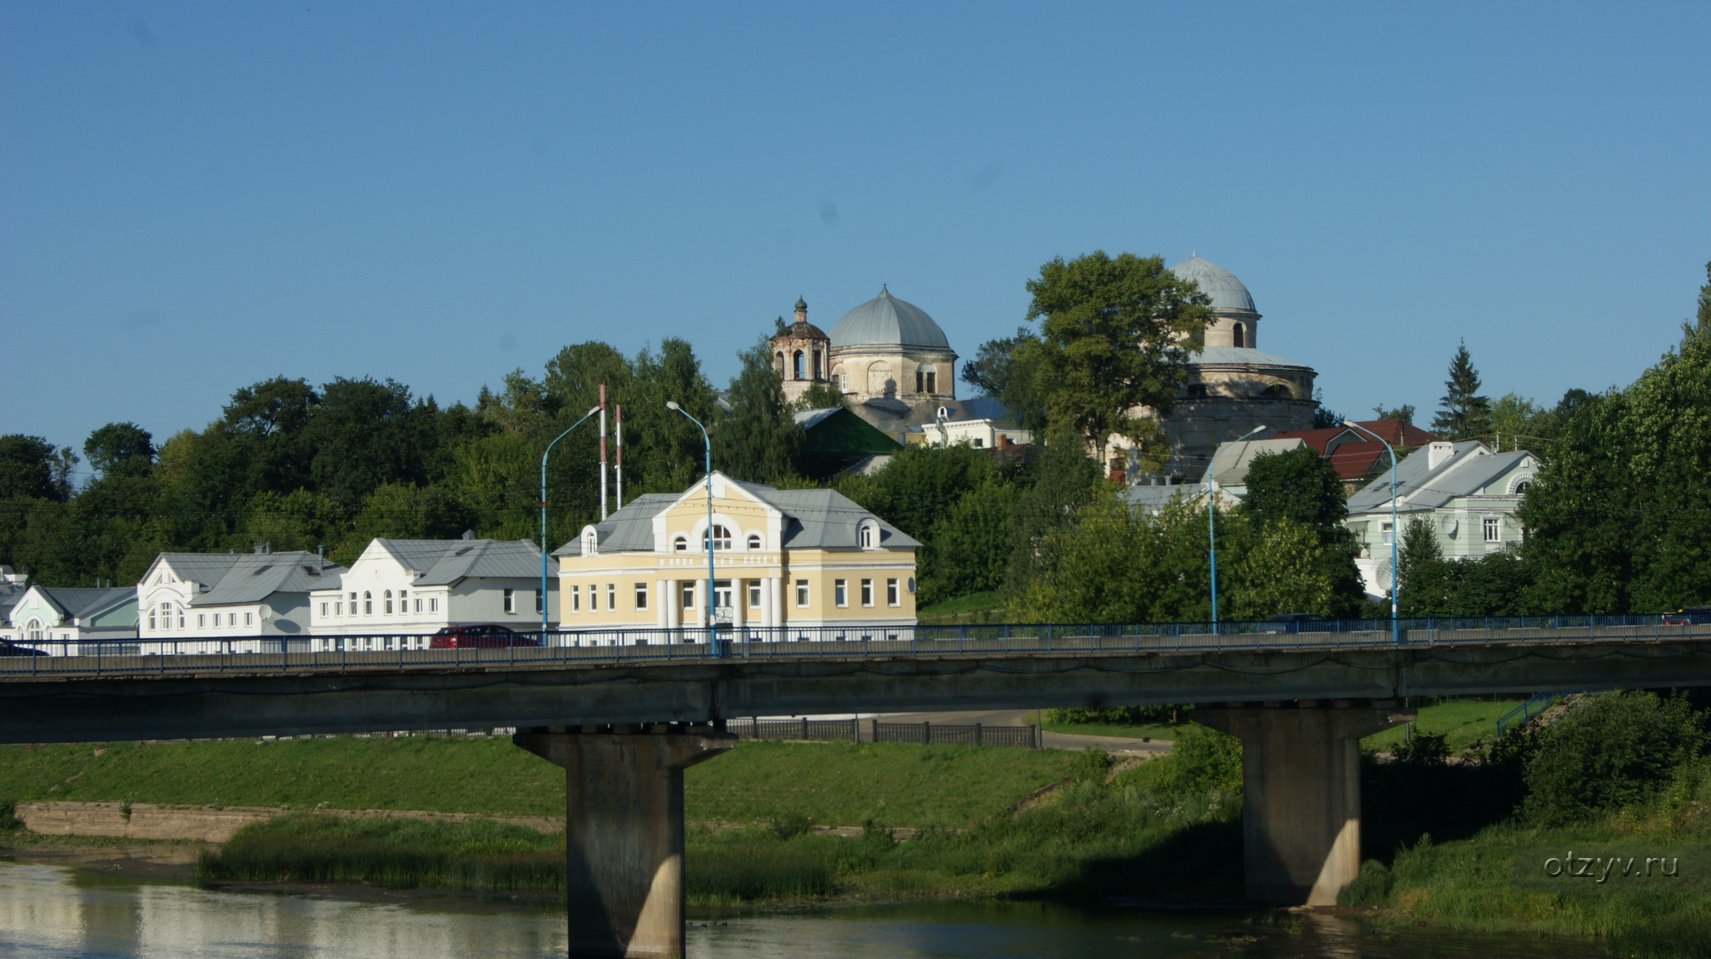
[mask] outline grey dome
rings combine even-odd
[[[950,347],[943,331],[929,315],[914,305],[893,297],[883,286],[880,294],[843,315],[831,328],[830,337],[834,349],[865,346],[914,348],[949,351]]]
[[[1169,268],[1179,278],[1195,281],[1200,291],[1209,295],[1212,309],[1252,312],[1257,312],[1251,295],[1243,283],[1226,269],[1195,255]]]

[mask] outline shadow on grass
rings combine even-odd
[[[1240,819],[1192,824],[1160,837],[1159,841],[1132,855],[1092,858],[1082,861],[1072,875],[1019,898],[1080,902],[1107,897],[1134,897],[1184,905],[1240,900],[1243,888],[1242,837]]]
[[[1398,848],[1415,846],[1427,834],[1437,843],[1470,838],[1484,828],[1509,819],[1525,795],[1519,767],[1509,764],[1452,764],[1434,765],[1376,761],[1369,756],[1362,756],[1362,858],[1392,863]]]

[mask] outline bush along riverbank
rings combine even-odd
[[[1621,692],[1587,698],[1553,724],[1534,733],[1518,732],[1452,761],[1442,743],[1420,736],[1391,763],[1368,763],[1363,771],[1365,861],[1358,880],[1343,892],[1344,904],[1377,907],[1373,920],[1381,926],[1409,927],[1424,922],[1452,929],[1525,932],[1595,939],[1621,956],[1711,957],[1711,760],[1706,754],[1705,716],[1679,697],[1661,697],[1649,692]]]
[[[1163,901],[1234,900],[1240,893],[1239,754],[1232,739],[1198,730],[1185,737],[1177,756],[1114,770],[1102,751],[1073,755],[1068,775],[1051,792],[961,827],[930,825],[897,842],[889,825],[869,819],[858,837],[815,833],[806,817],[791,814],[743,828],[691,828],[686,836],[685,883],[692,904],[720,906],[799,900],[1025,897],[1074,899],[1127,896]],[[245,828],[223,847],[203,855],[201,875],[211,881],[365,882],[399,887],[436,886],[494,893],[563,892],[564,838],[496,824],[344,819],[302,813]],[[970,751],[969,763],[999,751]],[[900,753],[892,761],[922,762],[918,756]],[[831,744],[804,748],[831,751],[852,747]]]

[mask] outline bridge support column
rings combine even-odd
[[[683,823],[683,768],[716,756],[735,745],[736,737],[707,727],[663,724],[648,726],[546,728],[518,731],[512,742],[566,770],[567,894],[571,957],[681,959],[684,950]]]
[[[1412,718],[1410,714],[1368,701],[1305,702],[1252,704],[1195,710],[1195,720],[1239,738],[1242,742],[1244,786],[1243,819],[1245,893],[1251,899],[1282,904],[1333,905],[1340,890],[1356,877],[1360,863],[1360,796],[1358,742],[1363,737]]]

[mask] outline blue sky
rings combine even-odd
[[[630,354],[669,335],[689,339],[718,384],[735,373],[736,357],[802,294],[822,328],[885,284],[935,317],[963,357],[1019,325],[1041,263],[1098,249],[1184,259],[1194,250],[1243,279],[1264,316],[1258,346],[1317,369],[1327,405],[1349,414],[1410,402],[1429,420],[1458,340],[1465,339],[1491,396],[1513,391],[1551,405],[1567,389],[1625,385],[1675,342],[1711,260],[1711,4],[1019,4],[155,3],[38,3],[0,2],[0,322],[10,363],[0,382],[0,428],[76,447],[102,423],[132,419],[162,438],[213,420],[234,389],[273,376],[394,378],[445,403],[467,401],[515,367],[534,373],[564,344],[600,338]]]

